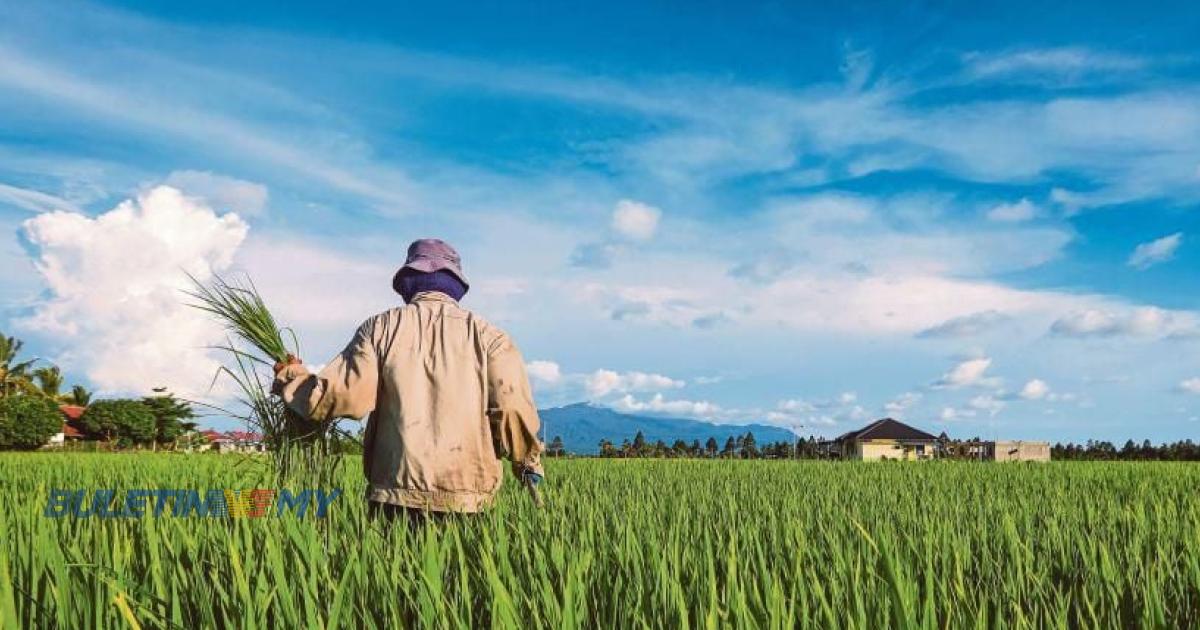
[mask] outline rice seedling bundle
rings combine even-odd
[[[262,434],[275,462],[279,479],[298,474],[310,478],[329,480],[338,463],[336,440],[347,437],[337,431],[336,425],[314,423],[297,415],[270,391],[273,378],[272,366],[299,355],[299,343],[292,330],[279,324],[250,279],[240,282],[215,275],[209,283],[203,283],[192,277],[194,289],[190,294],[193,306],[208,313],[224,326],[231,337],[230,343],[220,348],[227,352],[227,362],[218,375],[232,379],[240,391],[244,414],[231,413]]]

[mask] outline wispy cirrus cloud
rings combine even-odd
[[[1180,231],[1172,234],[1137,245],[1127,261],[1128,265],[1140,270],[1145,270],[1152,266],[1171,260],[1182,243],[1183,235]]]
[[[1086,77],[1136,72],[1148,67],[1150,63],[1145,57],[1080,47],[1058,47],[1054,48],[1030,48],[993,52],[975,52],[964,55],[963,60],[968,74],[975,79],[986,79],[1001,78],[1020,81],[1043,80],[1076,81]]]
[[[59,210],[74,212],[79,212],[78,207],[65,199],[39,191],[0,183],[0,205],[11,205],[32,212],[45,212]]]

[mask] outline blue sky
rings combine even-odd
[[[459,247],[474,285],[464,303],[510,330],[524,350],[542,406],[586,399],[627,411],[690,416],[717,422],[760,421],[830,436],[886,414],[951,435],[1057,439],[1195,438],[1200,431],[1200,319],[1195,236],[1200,226],[1200,11],[1183,3],[1150,11],[1136,4],[1083,11],[1010,3],[947,8],[846,4],[835,9],[741,3],[607,3],[602,7],[507,3],[437,10],[393,3],[351,11],[322,3],[54,3],[6,7],[0,34],[0,328],[83,382],[117,396],[161,385],[207,397],[220,333],[179,303],[182,273],[248,272],[303,342],[305,359],[317,366],[338,349],[358,321],[397,302],[387,283],[412,238],[440,235]]]

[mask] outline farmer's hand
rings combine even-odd
[[[542,475],[532,471],[527,471],[523,473],[523,478],[527,484],[536,489],[543,479]]]
[[[291,365],[299,365],[303,363],[302,360],[289,353],[286,357],[285,361],[275,363],[273,367],[275,375],[277,374]]]
[[[522,472],[521,477],[523,484],[529,493],[532,500],[537,508],[543,508],[545,504],[543,499],[537,487],[543,479],[543,475],[528,469]]]

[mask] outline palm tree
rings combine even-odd
[[[7,337],[0,333],[0,397],[9,395],[19,390],[25,390],[33,388],[29,378],[29,369],[36,360],[18,361],[17,358],[23,346],[23,342],[13,337]]]
[[[61,396],[61,389],[64,383],[64,379],[60,369],[56,366],[48,366],[36,369],[32,373],[33,378],[36,382],[38,387],[43,395],[57,402]]]
[[[91,392],[81,385],[74,385],[70,393],[64,396],[64,401],[68,404],[85,407],[89,404],[92,396]]]

